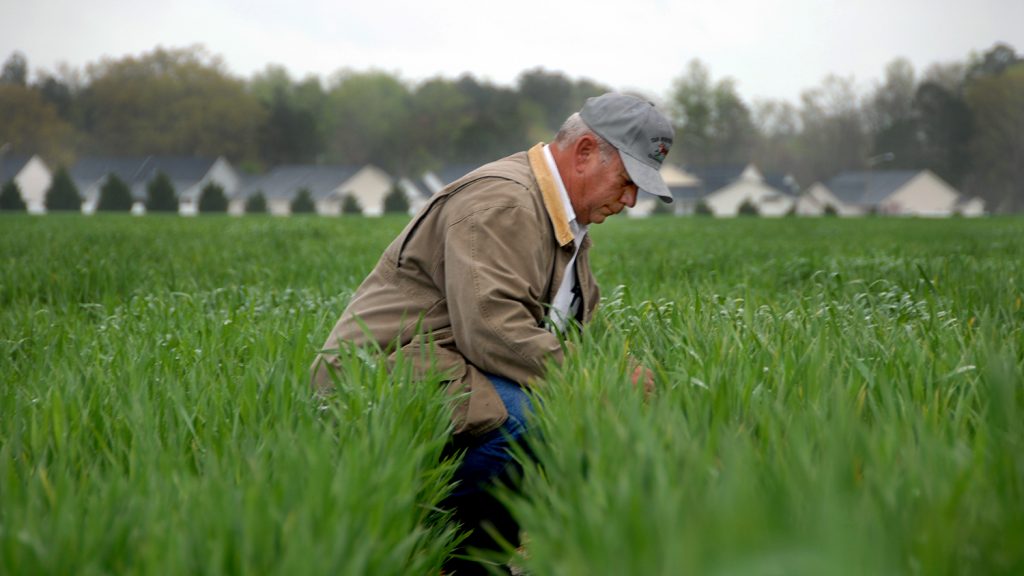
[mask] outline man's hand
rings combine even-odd
[[[632,383],[636,388],[642,384],[645,397],[648,400],[655,390],[654,375],[653,371],[642,365],[636,363],[631,376]]]

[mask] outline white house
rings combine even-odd
[[[45,195],[52,182],[52,174],[41,158],[37,155],[22,155],[0,154],[0,186],[12,180],[17,184],[28,212],[32,214],[45,214]]]
[[[979,199],[965,200],[959,192],[929,170],[889,170],[885,171],[868,171],[844,172],[826,182],[824,186],[839,202],[837,211],[844,215],[878,214],[935,217],[949,216],[958,211],[958,207],[964,207],[972,215],[983,213],[983,206]]]
[[[100,190],[110,174],[115,174],[128,185],[135,201],[133,213],[143,213],[149,185],[160,173],[166,174],[171,182],[179,201],[179,213],[183,215],[195,215],[198,211],[198,201],[202,189],[212,182],[222,187],[227,197],[237,194],[241,178],[225,158],[160,156],[131,157],[104,157],[89,156],[80,158],[69,172],[84,199],[82,211],[88,214],[95,212],[98,203]]]
[[[752,164],[747,164],[737,177],[724,185],[708,192],[704,200],[715,216],[734,216],[738,214],[741,206],[746,202],[753,204],[761,216],[776,217],[786,215],[793,208],[795,201],[794,197],[768,184],[760,171]]]
[[[859,214],[856,210],[840,201],[824,184],[817,182],[800,194],[796,202],[796,214],[802,216],[822,216],[831,209],[839,216],[849,216]]]
[[[660,168],[660,174],[673,196],[673,201],[667,208],[677,215],[693,213],[695,205],[699,198],[698,194],[700,181],[698,177],[679,166],[666,163]],[[645,216],[652,213],[663,200],[649,194],[641,194],[638,198],[634,207],[626,210],[629,216]]]
[[[267,201],[268,212],[275,215],[287,215],[291,213],[291,203],[303,189],[308,191],[315,205],[316,213],[323,215],[341,215],[346,197],[352,197],[357,201],[364,215],[377,216],[383,214],[384,200],[396,184],[389,174],[374,166],[368,165],[362,167],[338,165],[287,165],[277,167],[264,175],[253,178],[244,183],[239,192],[232,200],[230,209],[231,213],[243,213],[246,201],[255,194],[262,193]]]

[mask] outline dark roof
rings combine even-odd
[[[207,175],[217,159],[208,157],[152,156],[82,156],[69,171],[71,177],[81,191],[98,182],[111,173],[115,174],[129,186],[133,197],[137,199],[145,198],[147,185],[160,171],[166,174],[179,194],[202,179]]]
[[[478,164],[463,163],[459,164],[452,164],[444,166],[435,173],[445,186],[450,183],[471,172],[481,166]]]
[[[338,165],[283,165],[275,168],[266,174],[249,179],[242,185],[240,195],[245,198],[261,190],[266,198],[277,197],[293,198],[301,188],[308,188],[315,201],[325,198],[358,172],[361,167]]]
[[[9,154],[0,154],[0,185],[15,178],[24,168],[31,159],[33,155]]]
[[[699,200],[707,195],[699,185],[697,186],[670,186],[669,189],[674,199],[673,200],[686,202]]]
[[[748,164],[721,164],[719,165],[710,165],[698,167],[685,167],[686,171],[695,176],[702,182],[701,190],[703,195],[716,191],[727,186],[735,181],[741,176],[747,165]]]
[[[826,182],[825,186],[843,203],[853,205],[872,206],[878,204],[921,172],[913,170],[891,170],[889,171],[859,171],[843,172]]]
[[[780,191],[790,195],[798,195],[800,191],[799,183],[792,176],[782,173],[764,173],[763,176],[765,184]]]
[[[199,181],[205,176],[216,161],[216,158],[198,157],[150,156],[101,157],[97,156],[87,156],[79,159],[69,172],[73,179],[94,182],[113,172],[128,183],[149,181],[161,170],[173,181]]]

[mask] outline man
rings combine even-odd
[[[530,400],[523,388],[543,380],[546,364],[563,360],[560,333],[590,320],[598,303],[598,288],[590,268],[588,226],[635,205],[638,189],[671,201],[671,195],[658,172],[675,136],[670,122],[648,102],[628,95],[611,93],[588,99],[581,111],[569,117],[550,146],[542,144],[479,168],[438,192],[390,245],[345,309],[313,367],[313,381],[320,392],[330,390],[339,347],[374,345],[411,364],[418,373],[443,374],[450,394],[465,394],[453,411],[453,447],[465,453],[454,492],[447,503],[470,533],[467,547],[496,548],[483,526],[488,526],[513,543],[519,535],[514,520],[488,492],[495,482],[509,481],[515,466],[508,448],[525,433]],[[637,371],[632,378],[650,386],[650,372]],[[460,575],[472,572],[471,565],[458,565]]]

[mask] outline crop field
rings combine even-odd
[[[528,575],[1022,574],[1024,562],[1024,219],[731,219],[622,217],[592,228],[594,269],[603,290],[601,310],[572,353],[538,390],[536,461],[527,464],[524,496],[505,495],[528,539],[520,563]],[[454,462],[439,460],[446,439],[448,402],[437,385],[413,381],[400,369],[390,373],[370,354],[344,359],[352,375],[329,400],[312,396],[307,369],[351,294],[407,219],[72,216],[0,217],[0,574],[267,574],[436,575],[459,535],[435,507],[447,491]],[[658,390],[648,399],[628,383],[629,354],[655,370]]]

